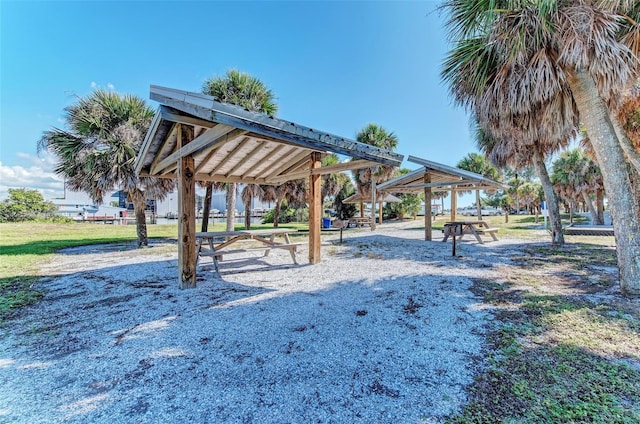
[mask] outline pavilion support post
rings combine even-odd
[[[457,215],[457,191],[455,186],[451,186],[451,221],[456,221]]]
[[[182,289],[196,287],[196,266],[197,256],[195,235],[196,231],[195,196],[195,169],[193,156],[189,155],[178,159],[177,175],[178,183],[178,207],[180,215],[178,230],[179,249],[178,256],[179,280],[179,287]],[[177,138],[180,144],[184,145],[193,139],[193,128],[191,127],[178,124],[177,133]]]
[[[314,175],[312,172],[309,178],[309,240],[309,264],[318,264],[321,259],[321,225],[322,207],[321,184],[321,175]],[[321,157],[319,152],[313,152],[310,156],[310,167],[312,171],[321,167]]]
[[[425,213],[424,217],[425,223],[425,241],[432,241],[432,189],[429,185],[424,188],[425,208]],[[431,174],[427,171],[424,176],[424,181],[425,185],[431,183]]]
[[[372,168],[371,189],[371,229],[374,230],[376,229],[376,217],[375,213],[376,199],[376,187],[375,180],[373,177],[374,170]]]

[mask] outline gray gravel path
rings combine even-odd
[[[0,422],[35,423],[156,423],[160,422],[237,423],[395,423],[440,422],[466,402],[465,390],[479,366],[486,328],[491,322],[491,314],[469,290],[473,278],[497,278],[495,264],[508,263],[509,241],[485,244],[461,243],[457,252],[462,256],[451,260],[450,244],[422,241],[423,231],[390,227],[371,232],[346,231],[344,244],[334,243],[335,236],[326,236],[321,265],[306,265],[307,249],[300,251],[301,265],[291,265],[288,252],[273,251],[269,257],[238,260],[226,256],[219,279],[208,264],[199,268],[199,284],[196,290],[177,290],[176,244],[160,244],[141,250],[121,244],[67,249],[43,267],[45,299],[0,327]]]

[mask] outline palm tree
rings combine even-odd
[[[114,92],[99,89],[84,97],[79,97],[75,103],[65,109],[65,118],[68,130],[55,128],[44,132],[38,144],[38,150],[50,150],[58,159],[54,172],[65,176],[67,186],[72,190],[86,192],[95,203],[102,204],[106,194],[116,189],[122,189],[134,206],[137,230],[138,246],[148,246],[145,211],[147,199],[162,200],[176,186],[172,180],[136,176],[133,164],[154,114],[153,110],[146,104],[144,100],[132,95],[120,95]]]
[[[287,200],[287,204],[291,206],[300,206],[305,205],[307,192],[306,187],[306,182],[302,179],[292,180],[276,186],[270,185],[262,185],[263,193],[262,201],[275,201],[273,228],[278,228],[280,216],[280,211],[283,205],[283,201]]]
[[[250,230],[251,224],[251,203],[254,197],[260,198],[263,196],[264,192],[263,188],[257,184],[246,184],[241,193],[241,197],[245,207],[244,220],[245,230]]]
[[[371,196],[371,185],[372,181],[377,184],[385,181],[392,177],[395,171],[395,167],[384,165],[380,165],[376,167],[354,170],[353,173],[357,191],[362,197]],[[393,151],[398,146],[398,138],[393,132],[389,132],[381,126],[370,123],[358,132],[356,136],[357,141],[365,144]],[[364,216],[364,202],[361,202],[360,207],[361,216]],[[375,209],[375,205],[372,205],[372,209]]]
[[[591,200],[591,195],[596,194],[597,190],[601,188],[601,182],[602,178],[598,166],[578,149],[574,149],[564,152],[553,162],[552,181],[564,198],[570,205],[570,219],[571,223],[576,200],[581,198],[590,213],[592,217],[592,222],[600,224],[598,214]]]
[[[640,5],[637,1],[627,0],[605,2],[597,0],[570,1],[552,0],[539,2],[500,0],[481,2],[474,0],[447,0],[443,6],[449,13],[448,29],[455,44],[445,63],[443,74],[456,100],[477,115],[479,121],[494,137],[510,139],[523,146],[537,140],[552,145],[569,138],[576,131],[578,116],[588,132],[601,169],[615,229],[621,291],[631,295],[640,295],[640,208],[633,196],[623,148],[615,130],[606,102],[615,100],[636,75],[640,64]],[[531,149],[532,156],[541,153]]]
[[[494,164],[500,167],[513,166],[517,168],[524,168],[533,165],[542,185],[548,206],[552,242],[555,246],[564,244],[564,239],[558,202],[545,162],[544,157],[559,148],[565,145],[568,140],[559,140],[554,143],[535,140],[529,143],[519,143],[512,137],[495,138],[489,131],[481,126],[479,122],[475,120],[476,124],[475,136],[478,147]],[[515,192],[517,209],[519,210],[517,189]]]
[[[267,114],[273,116],[277,111],[277,105],[275,102],[275,97],[271,90],[260,80],[248,74],[233,69],[226,72],[224,77],[217,76],[204,81],[202,88],[202,93],[213,96],[217,101],[241,106],[248,110]],[[227,193],[226,204],[227,202],[227,231],[233,231],[235,218],[235,208],[237,188],[235,183],[226,183]],[[210,205],[205,205],[207,212]],[[207,186],[207,190],[213,189]]]
[[[496,180],[500,179],[500,173],[496,167],[492,165],[486,157],[477,153],[472,152],[459,161],[457,165],[458,168],[479,174],[491,179]],[[481,206],[480,190],[475,190],[478,219],[482,219]],[[463,193],[465,192],[459,191],[456,193]]]

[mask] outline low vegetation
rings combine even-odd
[[[621,297],[617,288],[617,269],[612,237],[593,237],[585,243],[570,243],[562,248],[543,246],[527,247],[502,281],[475,281],[475,290],[495,309],[496,326],[490,334],[484,372],[478,375],[470,391],[470,401],[461,414],[449,420],[453,423],[519,422],[523,423],[560,422],[627,423],[640,422],[640,308],[637,303]]]

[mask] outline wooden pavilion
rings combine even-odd
[[[150,98],[160,104],[134,165],[137,175],[177,179],[178,185],[179,235],[179,282],[181,287],[196,287],[196,242],[195,181],[213,181],[278,185],[289,180],[309,178],[309,264],[317,264],[320,260],[320,235],[322,211],[321,186],[321,175],[379,165],[400,166],[403,156],[389,151],[262,114],[246,110],[240,107],[215,101],[212,96],[151,85]],[[329,152],[351,157],[350,161],[322,168],[321,160]]]
[[[408,161],[421,165],[421,167],[409,173],[377,185],[377,190],[392,193],[409,193],[424,192],[425,198],[425,240],[432,240],[432,222],[431,218],[432,190],[437,189],[441,191],[451,191],[451,221],[456,221],[457,198],[455,194],[459,191],[486,190],[486,191],[509,188],[505,185],[487,178],[479,174],[412,156],[408,156]]]

